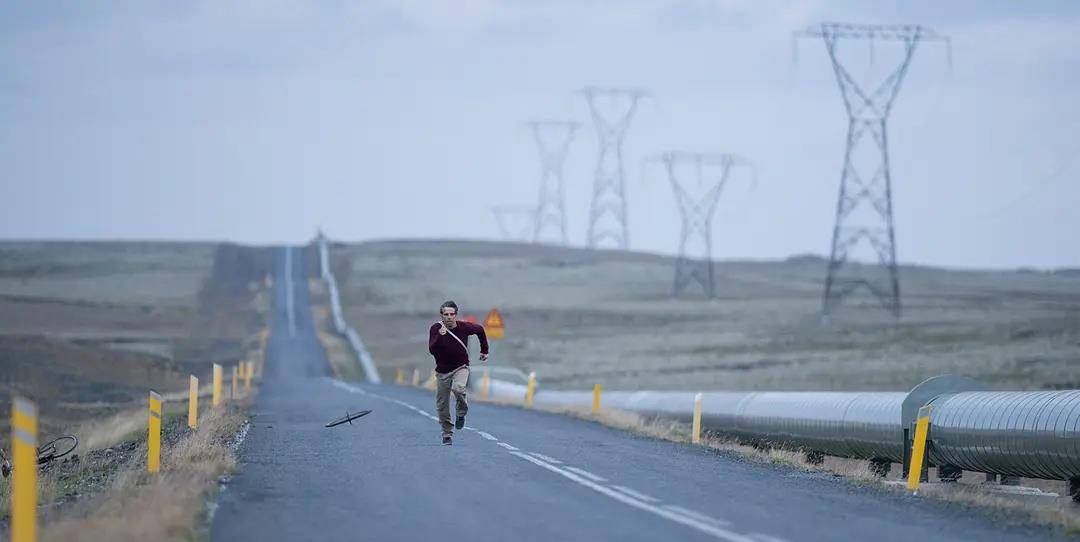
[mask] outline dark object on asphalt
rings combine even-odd
[[[442,444],[447,446],[452,445],[452,437],[448,436],[444,436],[443,438],[442,436]]]
[[[463,428],[465,424],[465,416],[457,416],[455,425],[456,429],[460,429],[459,430]]]
[[[326,424],[325,427],[330,428],[347,422],[352,426],[352,421],[368,414],[372,412],[371,410],[364,410],[354,413],[350,414],[347,410],[345,416],[341,418],[337,419]]]

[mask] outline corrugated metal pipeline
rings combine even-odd
[[[810,392],[767,392],[750,394],[736,405],[734,412],[725,407],[714,420],[710,420],[709,428],[746,440],[763,441],[845,457],[902,461],[903,455],[902,430],[900,426],[901,406],[906,393]]]
[[[713,392],[703,394],[702,426],[707,430],[749,441],[766,442],[786,447],[813,450],[836,456],[871,459],[880,458],[900,462],[904,458],[900,411],[906,392]],[[604,407],[634,412],[647,416],[660,416],[684,420],[691,419],[695,393],[684,392],[606,392],[601,399]],[[548,391],[536,394],[536,404],[553,406],[570,405],[584,407],[592,404],[592,392]]]
[[[964,392],[939,396],[932,401],[930,438],[933,444],[931,458],[934,464],[950,464],[966,470],[1045,479],[1067,479],[1080,475],[1080,390],[1065,391],[1017,392]]]
[[[942,386],[929,393],[917,393],[920,388],[935,381],[956,384],[955,378],[937,377],[908,392],[704,392],[702,423],[704,429],[748,441],[766,442],[790,448],[801,448],[836,456],[902,462],[904,454],[902,408],[905,398],[914,398],[920,407],[926,400],[932,405],[930,463],[934,465],[951,465],[969,471],[1058,480],[1080,477],[1080,390],[1027,392],[954,391]],[[601,407],[687,421],[692,417],[694,392],[613,392],[604,392]],[[582,391],[542,391],[536,393],[536,405],[590,408],[593,393]],[[525,386],[492,381],[492,395],[523,398]]]

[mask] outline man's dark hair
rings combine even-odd
[[[451,300],[443,302],[439,309],[439,313],[441,314],[443,309],[448,308],[453,308],[456,314],[458,311],[458,307],[456,303]]]

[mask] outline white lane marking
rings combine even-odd
[[[643,501],[655,503],[656,502],[660,502],[660,499],[644,494],[630,488],[623,486],[612,484],[612,488]]]
[[[294,299],[294,288],[292,274],[292,247],[285,247],[285,276],[286,298],[286,307],[289,331],[290,337],[296,337],[296,329]]]
[[[553,464],[562,464],[563,462],[540,453],[532,452],[528,452],[533,456]]]
[[[727,521],[710,517],[695,511],[674,505],[657,506],[625,493],[598,484],[569,470],[588,472],[571,467],[561,468],[537,458],[521,452],[516,448],[508,452],[563,476],[621,502],[709,534],[717,538],[731,542],[787,542],[786,540],[758,533],[748,536],[741,535],[723,528],[732,525]],[[426,412],[406,402],[388,397],[333,379],[329,379],[333,385],[352,393],[372,396],[382,400],[400,405],[428,417],[438,420]],[[494,441],[501,446],[510,446],[485,431],[476,430],[478,434],[485,439]],[[624,491],[629,489],[621,486],[614,486]]]
[[[498,445],[508,450],[513,451],[518,451],[519,449],[505,442],[497,442]]]
[[[727,521],[713,518],[699,512],[675,505],[663,505],[664,508],[676,513],[719,526],[729,526],[732,524]]]
[[[751,533],[750,536],[755,540],[762,542],[789,542],[785,539],[761,533]]]
[[[688,517],[677,514],[670,511],[639,500],[596,483],[567,470],[550,464],[524,453],[518,452],[509,452],[512,454],[550,471],[558,474],[588,488],[628,505],[654,514],[674,522],[682,524],[713,536],[719,539],[731,542],[757,542],[752,539],[734,532]]]
[[[575,467],[569,466],[564,467],[564,468],[579,475],[589,479],[595,482],[603,482],[607,481],[606,479],[590,472],[586,470]]]

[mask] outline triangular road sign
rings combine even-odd
[[[505,323],[498,309],[493,308],[488,314],[485,319],[483,325],[488,338],[493,339],[502,339],[505,334]]]

